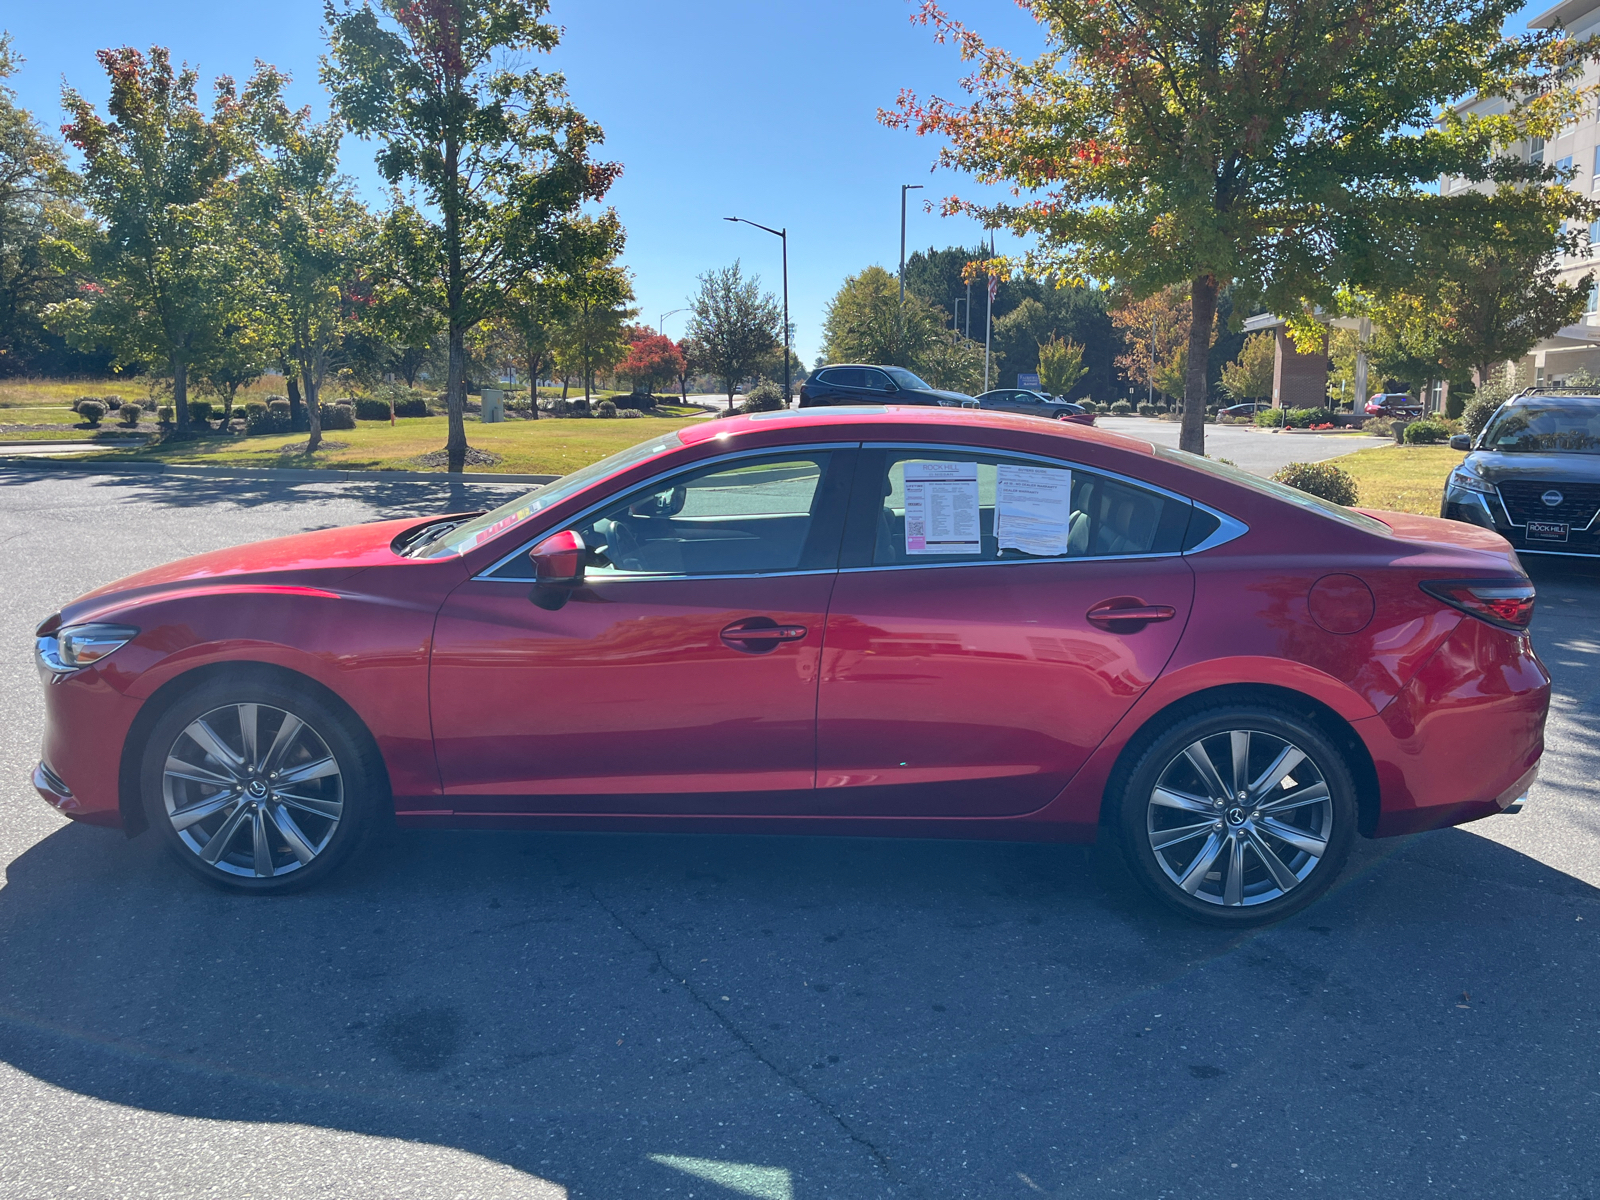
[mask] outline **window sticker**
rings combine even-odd
[[[940,461],[909,461],[904,464],[906,554],[911,555],[980,554],[982,550],[977,464]]]
[[[1012,549],[1037,556],[1056,556],[1068,554],[1071,528],[1071,471],[1066,469],[1035,467],[1002,463],[997,466],[995,514],[995,534],[999,550]]]

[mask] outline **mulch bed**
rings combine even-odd
[[[303,443],[297,443],[281,447],[276,453],[291,455],[303,455],[309,452],[310,441]],[[318,451],[342,450],[348,448],[348,443],[325,439],[318,445]]]
[[[501,455],[468,446],[465,455],[465,463],[471,465],[493,465],[501,463],[503,459]],[[447,450],[439,450],[415,457],[412,461],[418,465],[432,468],[449,466],[449,455]]]

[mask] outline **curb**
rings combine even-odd
[[[460,473],[376,470],[297,469],[291,468],[219,467],[143,462],[100,462],[17,456],[0,458],[0,470],[101,474],[167,475],[254,479],[273,482],[422,482],[436,484],[476,483],[481,484],[544,484],[560,477],[555,475],[467,472]]]

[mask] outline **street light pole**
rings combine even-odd
[[[725,217],[725,221],[747,224],[779,237],[782,243],[783,315],[784,363],[784,385],[785,407],[789,405],[791,384],[790,349],[790,329],[787,278],[787,246],[786,227],[776,230],[746,219],[737,217]]]
[[[904,271],[905,267],[906,215],[906,193],[910,190],[921,190],[925,185],[909,185],[901,184],[901,213],[899,277],[899,297],[902,308],[904,303],[905,289]]]
[[[687,310],[683,308],[671,310],[661,315],[658,321],[658,336],[665,336],[664,331],[664,322],[667,317],[680,313]]]

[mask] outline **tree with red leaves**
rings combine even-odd
[[[663,379],[675,379],[685,366],[683,354],[674,341],[645,327],[636,331],[636,335],[631,341],[629,354],[615,369],[616,373],[631,378],[636,390],[653,392],[657,382]]]
[[[176,71],[165,48],[153,47],[148,57],[131,47],[102,50],[96,56],[111,81],[106,117],[76,90],[64,86],[62,103],[70,118],[62,133],[85,157],[79,192],[101,227],[79,245],[61,248],[102,286],[47,310],[49,324],[77,345],[108,347],[120,363],[164,363],[171,374],[178,430],[188,428],[188,373],[225,336],[238,282],[244,274],[243,245],[232,233],[226,188],[245,147],[240,130],[242,107],[231,78],[218,78],[210,114],[199,105],[197,72],[188,66]]]
[[[584,202],[603,198],[621,167],[590,158],[603,133],[568,101],[562,75],[522,65],[524,56],[553,49],[561,30],[544,21],[548,0],[380,0],[380,8],[328,2],[324,13],[331,47],[322,72],[340,115],[357,135],[379,139],[378,169],[388,182],[408,189],[387,219],[384,237],[395,283],[439,315],[449,334],[447,465],[454,472],[465,468],[466,337],[477,325],[503,311],[507,295],[558,255],[564,229]]]
[[[963,81],[967,103],[903,93],[885,123],[946,139],[940,160],[987,183],[1009,185],[1016,202],[984,205],[949,197],[944,206],[1038,239],[1023,269],[1059,280],[1113,282],[1135,297],[1186,284],[1192,303],[1180,445],[1203,454],[1208,355],[1219,291],[1232,289],[1236,314],[1261,305],[1303,322],[1314,305],[1335,310],[1351,293],[1381,293],[1425,266],[1426,230],[1450,230],[1464,205],[1494,203],[1493,195],[1439,196],[1424,190],[1445,173],[1513,192],[1558,185],[1555,167],[1521,161],[1514,148],[1527,135],[1552,137],[1586,102],[1571,82],[1593,52],[1556,31],[1503,40],[1499,30],[1522,0],[1021,0],[1042,26],[1047,50],[1031,63],[989,44],[927,0],[912,20],[932,27],[939,41],[953,40],[976,70]],[[1483,118],[1456,113],[1452,102],[1474,93],[1502,98],[1501,114]]]

